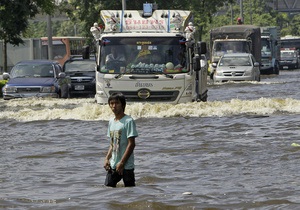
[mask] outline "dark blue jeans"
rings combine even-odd
[[[123,174],[124,175],[119,175],[121,174],[117,173],[115,169],[110,169],[107,173],[105,182],[105,186],[116,187],[117,184],[122,178],[125,186],[126,187],[131,187],[135,186],[135,180],[134,169],[128,170],[124,169]]]

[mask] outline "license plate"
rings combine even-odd
[[[84,90],[84,85],[75,85],[74,89],[77,90]]]
[[[288,66],[283,66],[283,69],[288,69]]]

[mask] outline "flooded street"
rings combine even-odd
[[[108,188],[103,185],[106,173],[102,166],[109,144],[106,134],[108,119],[113,115],[107,105],[96,104],[93,99],[34,99],[0,100],[1,151],[0,156],[1,169],[0,180],[1,185],[0,200],[0,209],[51,209],[55,210],[78,209],[235,209],[300,209],[300,164],[300,139],[299,135],[300,119],[300,70],[294,71],[281,71],[279,76],[263,75],[260,82],[234,82],[218,84],[209,83],[208,102],[192,103],[174,105],[166,104],[128,104],[125,112],[136,119],[139,136],[136,140],[135,156],[136,162],[136,187],[126,189],[121,181],[116,188]]]

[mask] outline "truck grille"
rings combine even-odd
[[[179,91],[149,91],[150,95],[148,98],[142,98],[139,96],[139,92],[140,90],[136,91],[109,91],[109,93],[110,95],[115,92],[121,92],[125,95],[126,99],[126,101],[131,102],[161,102],[165,101],[166,102],[171,101],[175,101],[177,98],[179,94]]]
[[[242,71],[238,71],[230,72],[232,71],[228,72],[223,72],[223,75],[226,76],[230,77],[233,76],[237,77],[245,75],[244,74],[244,72]]]
[[[93,78],[71,78],[71,83],[75,83],[73,84],[78,83],[90,83],[95,79]]]

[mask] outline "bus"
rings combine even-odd
[[[56,60],[62,65],[71,57],[69,56],[82,56],[82,50],[85,44],[85,40],[87,40],[83,37],[52,37],[52,45],[53,59]],[[42,47],[41,54],[41,58],[44,59],[49,59],[48,50],[48,37],[42,37],[41,40],[41,49]]]

